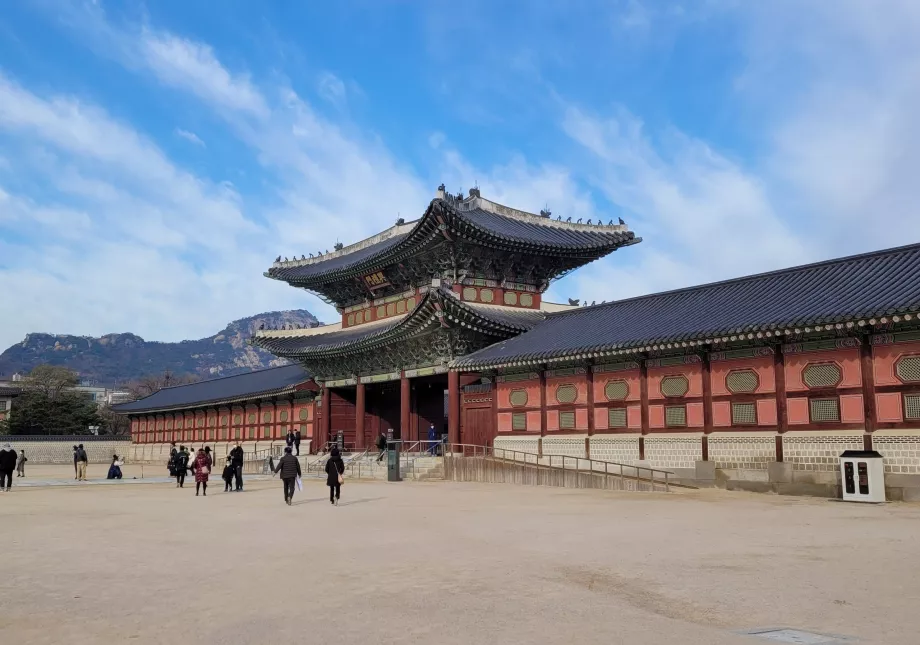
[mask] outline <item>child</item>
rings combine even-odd
[[[227,461],[225,466],[223,470],[222,477],[225,482],[225,492],[231,492],[231,483],[233,479],[234,475],[234,468],[232,465],[231,458],[227,456]]]
[[[25,463],[29,460],[25,455],[24,450],[21,450],[18,461],[17,466],[17,477],[25,477],[24,471],[25,467]]]

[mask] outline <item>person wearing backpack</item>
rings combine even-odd
[[[340,496],[345,466],[337,446],[333,446],[330,456],[326,463],[325,470],[327,477],[327,484],[330,488],[330,503],[337,506]]]
[[[175,466],[177,482],[177,487],[184,488],[184,484],[185,478],[188,472],[189,461],[190,457],[189,453],[184,446],[181,446],[176,456]]]

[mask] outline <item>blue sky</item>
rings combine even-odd
[[[688,1],[424,2],[361,0],[335,3],[245,2],[140,2],[26,0],[4,5],[0,27],[0,349],[34,331],[93,335],[130,330],[154,341],[208,336],[233,319],[267,310],[304,307],[331,321],[336,314],[312,296],[261,276],[275,257],[329,250],[338,239],[347,244],[422,212],[442,180],[453,191],[478,183],[485,196],[515,207],[577,218],[624,218],[643,240],[552,285],[550,297],[610,300],[920,240],[917,172],[920,167],[920,2],[692,0]]]

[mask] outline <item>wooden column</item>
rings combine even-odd
[[[711,375],[710,354],[705,351],[702,356],[702,383],[703,405],[704,433],[701,441],[702,461],[709,461],[709,454],[708,435],[713,431],[712,414],[712,386]]]
[[[317,450],[323,449],[330,440],[331,430],[331,390],[324,386],[322,392],[320,434]]]
[[[872,450],[872,433],[877,429],[877,417],[872,349],[870,336],[866,335],[862,339],[862,343],[860,347],[860,357],[865,426],[864,445],[864,450]]]
[[[452,444],[460,444],[460,405],[459,372],[455,371],[448,371],[448,441]]]
[[[649,431],[649,405],[647,360],[640,360],[640,398],[641,408],[640,412],[641,424],[641,435],[639,439],[639,460],[645,460],[645,446],[644,437]]]
[[[783,462],[784,459],[782,434],[788,429],[788,423],[787,404],[785,374],[784,355],[782,349],[782,344],[777,344],[774,349],[774,375],[776,387],[777,421],[778,425],[775,449],[777,462]]]
[[[595,427],[594,376],[594,375],[591,365],[586,368],[587,399],[588,417],[588,436],[594,435]]]
[[[359,377],[356,386],[356,398],[355,413],[356,417],[355,422],[356,451],[363,451],[365,447],[365,404],[366,392],[365,385]]]
[[[410,380],[403,371],[400,381],[400,437],[405,441],[415,441],[416,439],[412,434],[410,426],[411,410],[411,387]]]
[[[540,408],[541,417],[540,418],[540,433],[541,437],[546,435],[547,431],[547,420],[546,397],[546,376],[545,369],[541,368],[539,372]]]

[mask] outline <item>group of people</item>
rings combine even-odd
[[[9,443],[5,443],[0,450],[0,492],[10,492],[12,484],[12,474],[15,469],[17,472],[17,477],[25,477],[25,464],[28,460],[25,455],[24,451],[20,450],[19,456]]]
[[[73,446],[73,459],[75,475],[75,480],[80,481],[86,481],[87,468],[88,464],[88,456],[84,448],[83,444]]]
[[[167,466],[171,477],[176,477],[176,488],[184,488],[185,479],[190,469],[195,478],[196,488],[196,496],[206,496],[209,477],[213,463],[210,446],[200,447],[194,459],[183,444],[177,448],[173,442]]]
[[[299,451],[302,438],[300,430],[294,431],[289,431],[286,437],[286,446],[294,452],[295,456],[299,456]]]
[[[280,474],[283,485],[285,504],[291,505],[297,480],[303,475],[300,463],[296,456],[292,454],[292,447],[288,446],[284,449],[284,454],[273,469],[275,474]],[[344,461],[337,446],[333,446],[325,465],[325,471],[327,478],[327,485],[330,491],[330,504],[338,505],[341,495],[341,489],[345,467]]]

